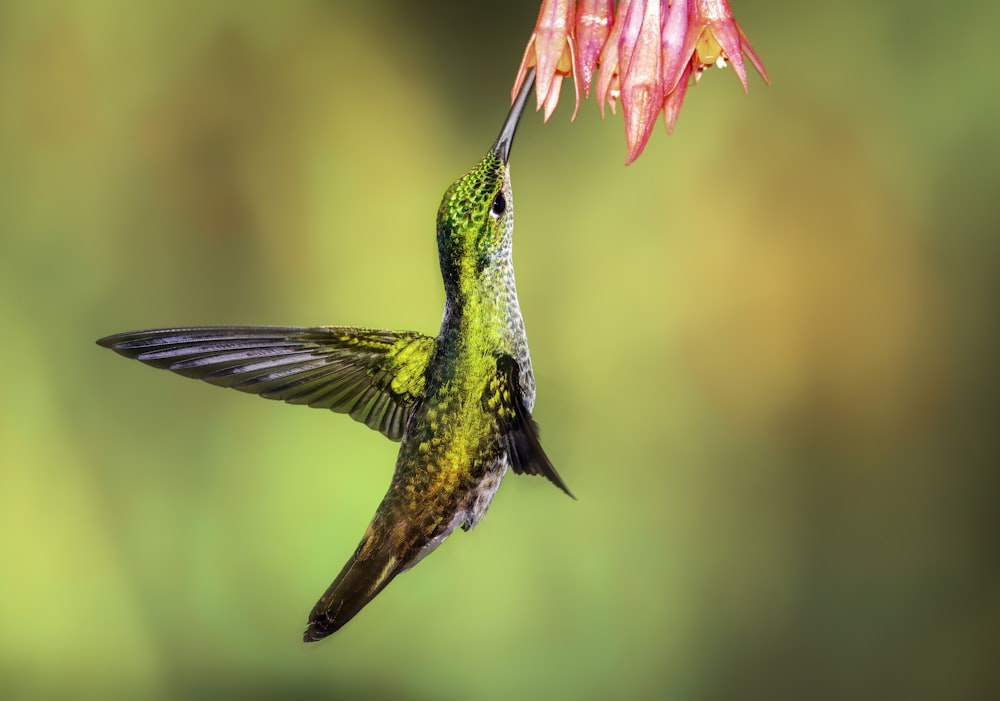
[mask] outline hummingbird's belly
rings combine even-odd
[[[414,558],[401,571],[408,570],[433,551],[458,528],[468,531],[480,522],[485,515],[507,470],[507,458],[504,454],[485,473],[483,477],[473,488],[469,490],[448,522],[420,548]]]
[[[487,471],[483,478],[471,493],[468,507],[465,512],[465,517],[461,525],[463,530],[468,531],[481,521],[494,497],[507,470],[507,455],[502,455],[491,469]]]

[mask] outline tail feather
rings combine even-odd
[[[309,623],[303,637],[304,642],[318,641],[337,631],[365,607],[398,574],[406,568],[406,564],[384,540],[378,541],[370,527],[364,540],[333,582],[316,604],[309,616]]]
[[[399,574],[411,568],[440,545],[456,528],[471,517],[467,509],[453,510],[450,520],[442,522],[439,518],[442,509],[428,507],[419,515],[402,512],[392,487],[377,511],[356,551],[312,610],[303,638],[305,642],[319,641],[337,631],[355,616]]]

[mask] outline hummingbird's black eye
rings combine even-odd
[[[506,209],[506,201],[502,193],[498,193],[492,203],[490,212],[493,217],[498,218],[503,215]]]

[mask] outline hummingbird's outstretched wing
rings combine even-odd
[[[97,344],[149,365],[208,382],[273,399],[344,413],[395,440],[400,440],[411,408],[423,392],[427,365],[434,352],[436,339],[415,332],[343,327],[257,327],[224,326],[150,330],[123,333],[100,339]]]
[[[575,499],[544,452],[540,443],[537,425],[525,405],[519,379],[520,371],[517,361],[508,354],[497,358],[497,373],[483,397],[489,409],[497,411],[504,444],[507,452],[510,467],[518,474],[543,475],[567,494]]]

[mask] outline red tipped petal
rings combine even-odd
[[[734,22],[730,22],[722,24],[711,23],[708,29],[721,47],[725,58],[729,60],[745,91],[748,91],[748,84],[746,67],[743,58],[740,37]]]
[[[697,24],[706,28],[718,43],[725,58],[732,63],[733,68],[745,90],[748,91],[748,79],[746,66],[742,56],[745,51],[757,69],[768,83],[770,82],[761,62],[742,29],[735,20],[727,0],[694,0]]]
[[[611,30],[613,11],[613,0],[580,0],[577,7],[575,22],[576,55],[575,67],[578,84],[586,98],[589,94],[591,85],[598,58]]]
[[[579,109],[581,97],[580,92],[580,84],[574,72],[574,82],[575,102],[574,111],[571,117],[571,121],[575,121]],[[573,37],[569,37],[567,46],[570,56],[570,64],[575,68],[576,64],[575,43]]]
[[[638,2],[632,5],[633,13],[637,14],[637,7],[643,10],[636,33],[622,87],[622,101],[628,153],[626,166],[637,158],[647,143],[663,103],[661,63],[660,18],[660,3],[654,0],[643,7]],[[626,26],[623,35],[623,43],[631,30],[631,26]]]
[[[690,59],[690,53],[694,47],[696,38],[692,37],[688,42],[688,33],[689,11],[688,0],[674,0],[669,6],[663,20],[662,37],[662,59],[663,87],[665,94],[673,91]],[[688,43],[690,47],[685,53],[685,47]]]
[[[689,81],[691,72],[691,64],[689,61],[683,70],[674,90],[668,93],[665,98],[663,108],[665,122],[668,134],[672,134],[687,91]]]
[[[619,47],[618,57],[619,73],[624,74],[628,69],[635,46],[639,38],[639,35],[647,9],[647,0],[632,0],[625,15],[621,28],[621,32],[618,43]],[[649,4],[658,6],[657,0],[652,0]]]
[[[626,165],[632,163],[641,153],[647,144],[660,111],[663,104],[662,93],[658,87],[646,86],[634,90],[627,96],[623,92],[622,103],[625,126],[627,151]]]
[[[602,119],[604,115],[604,104],[608,104],[613,114],[615,113],[614,93],[612,89],[613,81],[619,74],[619,62],[618,47],[624,21],[631,0],[620,0],[612,27],[599,58],[600,71],[599,72],[595,97],[598,103]]]
[[[544,104],[543,121],[547,122],[557,105],[559,100],[563,76],[557,72],[552,78],[550,85],[550,91]]]
[[[516,99],[528,71],[531,67],[535,65],[535,55],[534,51],[535,37],[533,34],[528,43],[519,68],[511,94],[511,100],[512,104]]]
[[[569,0],[543,0],[540,10],[535,33],[536,38],[537,70],[536,75],[538,100],[547,103],[552,82],[565,49],[570,29],[573,25],[573,3]]]
[[[741,44],[744,51],[767,84],[770,84],[770,80],[761,60],[753,48],[748,38],[740,25],[737,22],[736,26],[741,38]]]
[[[693,0],[695,11],[701,22],[706,24],[713,23],[720,23],[732,21],[733,15],[728,0]]]

